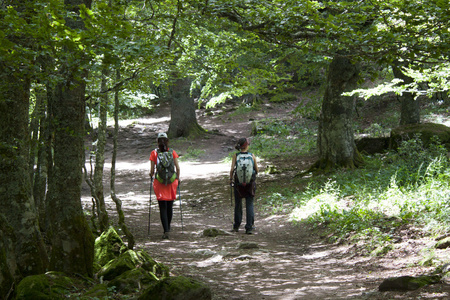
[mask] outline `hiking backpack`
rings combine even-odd
[[[239,185],[243,185],[244,186],[250,183],[255,180],[254,175],[255,175],[254,168],[254,164],[253,157],[251,153],[237,153],[236,158],[236,168],[235,168],[237,180]]]
[[[172,151],[162,152],[161,153],[159,149],[157,149],[157,155],[156,174],[155,178],[161,183],[165,184],[166,185],[171,183],[175,181],[176,177],[173,155],[173,149]]]

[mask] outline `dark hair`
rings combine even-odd
[[[159,150],[162,152],[164,152],[168,151],[169,145],[169,139],[167,138],[158,138],[157,141]]]
[[[239,151],[243,149],[248,145],[249,145],[249,143],[247,139],[248,138],[240,138],[237,143],[235,147],[235,149]]]

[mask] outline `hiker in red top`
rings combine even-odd
[[[169,140],[166,133],[159,133],[157,139],[158,148],[152,151],[150,157],[150,178],[155,178],[153,182],[153,187],[158,203],[160,211],[160,217],[164,232],[162,239],[169,239],[170,226],[173,214],[173,204],[176,197],[177,188],[179,183],[180,169],[178,162],[178,154],[173,150],[169,148]]]
[[[258,172],[258,168],[255,155],[249,152],[248,151],[250,144],[247,138],[240,138],[234,148],[239,151],[233,155],[230,173],[230,185],[234,187],[235,205],[233,231],[238,232],[241,224],[243,215],[242,198],[245,198],[246,206],[246,217],[245,234],[253,234],[254,225],[254,205],[253,205],[256,187],[255,179]]]

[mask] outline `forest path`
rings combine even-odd
[[[150,194],[150,181],[148,176],[150,151],[156,147],[155,139],[158,132],[168,130],[170,112],[166,107],[148,118],[137,119],[120,130],[116,183],[116,192],[123,202],[127,224],[135,237],[138,249],[145,249],[151,256],[169,267],[172,274],[194,277],[207,283],[212,287],[214,300],[244,299],[249,300],[274,299],[393,299],[392,294],[378,292],[377,287],[385,277],[402,275],[412,275],[406,267],[413,260],[413,256],[375,258],[359,256],[350,246],[327,243],[315,232],[303,226],[296,226],[289,222],[287,215],[265,213],[258,202],[258,196],[277,180],[288,180],[292,174],[287,174],[281,179],[260,172],[255,203],[255,234],[247,236],[242,228],[239,233],[231,233],[233,214],[228,176],[230,164],[222,162],[232,149],[237,138],[250,136],[251,121],[271,117],[278,118],[285,117],[297,104],[293,103],[276,107],[268,106],[264,109],[246,114],[237,114],[230,111],[216,111],[214,116],[198,115],[199,124],[210,131],[217,132],[193,141],[178,139],[171,141],[171,145],[182,157],[194,149],[206,151],[195,161],[181,161],[181,208],[179,198],[175,202],[170,240],[162,240],[162,227],[160,223],[158,206],[154,194]],[[115,219],[115,205],[109,197],[109,179],[105,177],[105,191],[107,206],[111,216]],[[202,232],[208,228],[223,230],[224,234],[214,237],[203,237]],[[395,299],[416,299],[413,292],[394,294]],[[90,200],[88,188],[83,186],[85,209],[90,209]],[[300,159],[295,163],[301,169],[306,168],[311,159]],[[151,196],[151,218],[150,233],[148,236],[149,202]],[[109,161],[112,146],[108,146],[107,165]],[[259,163],[262,170],[267,163],[263,161]],[[438,296],[431,299],[445,299]]]

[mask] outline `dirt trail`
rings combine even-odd
[[[398,293],[377,293],[377,287],[384,278],[425,271],[419,267],[406,269],[407,265],[416,260],[418,253],[412,251],[401,256],[378,258],[362,257],[346,245],[326,244],[318,235],[308,228],[289,223],[285,215],[263,214],[256,198],[255,205],[255,235],[246,235],[243,229],[237,233],[231,233],[233,209],[230,199],[230,188],[228,182],[229,164],[220,162],[231,150],[236,138],[250,135],[251,119],[259,119],[271,116],[280,118],[296,105],[273,108],[269,107],[249,115],[233,115],[230,111],[208,117],[198,114],[199,123],[206,129],[219,132],[194,141],[177,140],[172,143],[179,154],[187,154],[189,147],[206,151],[197,162],[181,161],[181,209],[179,199],[175,202],[171,236],[169,240],[161,240],[162,231],[156,199],[152,196],[150,235],[148,235],[149,197],[148,158],[151,150],[155,147],[156,132],[168,130],[169,112],[166,108],[146,119],[140,119],[121,129],[117,168],[116,191],[123,202],[127,222],[137,241],[137,248],[146,250],[157,260],[167,265],[174,275],[191,276],[208,283],[213,289],[214,299],[244,299],[248,300],[271,299],[417,299],[421,298],[446,299],[449,291],[437,291],[435,286],[418,292]],[[201,232],[208,228],[216,228],[227,232],[216,237],[204,237]],[[264,183],[276,180],[261,172],[258,179],[259,190],[264,190]],[[89,209],[90,201],[88,190],[85,185],[84,205]],[[113,217],[115,207],[109,196],[107,200],[108,209]],[[110,178],[105,178],[105,194],[109,195],[108,186]],[[262,168],[269,162],[261,162]]]

